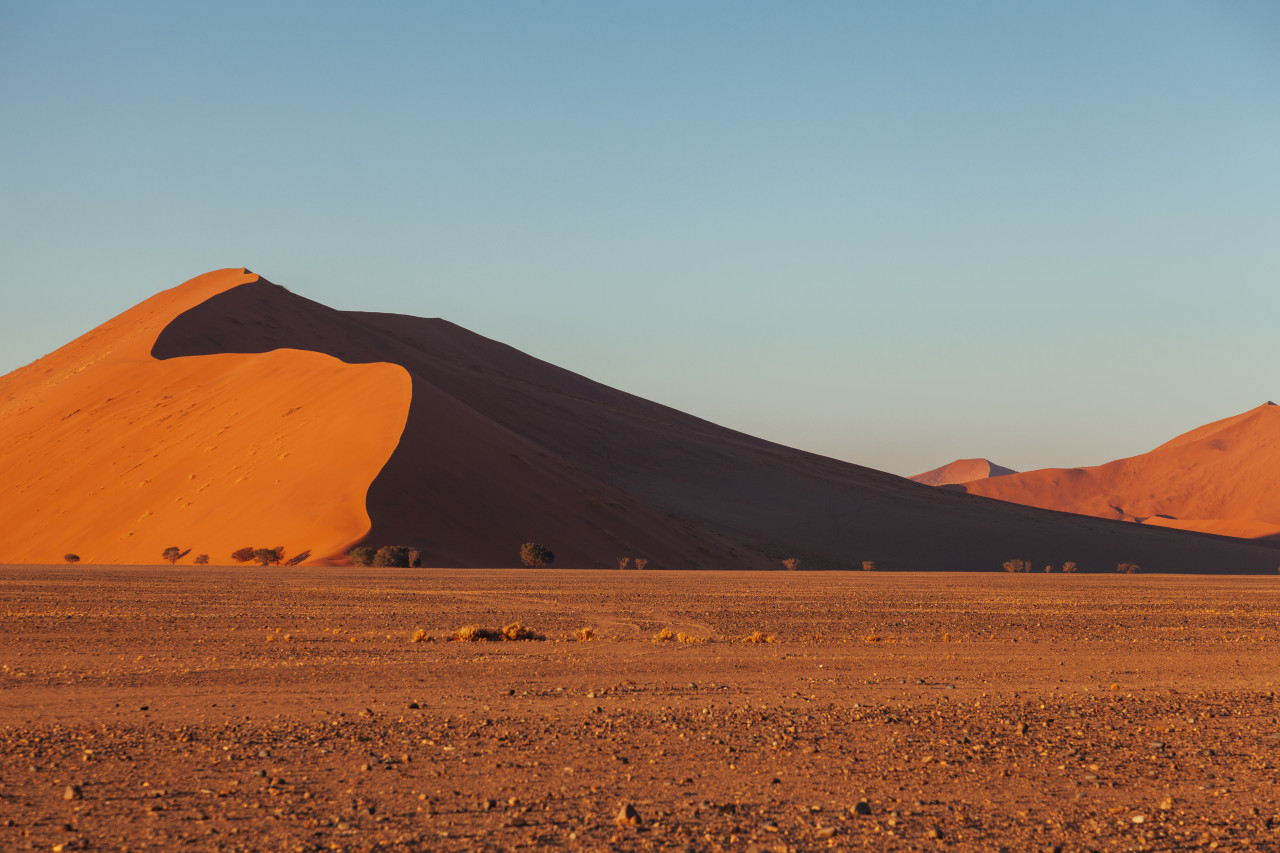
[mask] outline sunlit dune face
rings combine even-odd
[[[395,448],[408,413],[411,392],[408,375],[390,364],[349,365],[320,353],[291,350],[156,360],[147,351],[167,319],[202,299],[257,278],[238,271],[220,271],[161,294],[7,379],[1,390],[0,450],[7,467],[0,539],[0,562],[56,562],[71,550],[86,562],[155,563],[168,546],[209,554],[213,563],[230,563],[230,552],[242,546],[284,546],[289,555],[309,551],[317,558],[339,555],[370,529],[364,501],[367,489]]]

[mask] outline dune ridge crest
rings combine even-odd
[[[1013,469],[998,465],[985,458],[974,458],[970,459],[959,459],[938,468],[910,477],[913,481],[932,486],[958,485],[982,479],[1016,473]]]

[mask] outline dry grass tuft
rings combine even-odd
[[[514,622],[504,627],[501,633],[506,640],[513,641],[520,641],[524,640],[537,641],[545,640],[545,636],[537,633],[530,629],[523,626],[518,622]]]
[[[453,641],[465,642],[500,641],[504,639],[504,633],[497,629],[471,625],[460,627],[448,638]]]
[[[863,637],[863,641],[867,643],[877,643],[882,641],[882,638],[874,633],[868,635]]]
[[[681,632],[676,635],[677,642],[694,644],[708,642],[707,638],[700,638]]]
[[[426,642],[432,642],[433,640],[432,636],[427,635],[424,629],[419,628],[414,631],[411,637],[411,642],[415,643]]]
[[[676,639],[675,633],[668,627],[664,627],[655,635],[654,640],[661,642],[669,642]]]
[[[594,628],[588,626],[578,629],[573,635],[575,639],[582,642],[586,642],[598,639],[600,638]]]
[[[776,637],[758,630],[756,630],[742,640],[743,642],[754,643],[772,643],[776,641]]]

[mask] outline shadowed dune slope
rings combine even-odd
[[[1112,570],[1119,560],[1140,562],[1150,571],[1274,571],[1279,552],[1269,546],[1049,512],[931,488],[896,476],[762,441],[596,383],[438,319],[332,310],[260,279],[213,296],[177,317],[160,334],[151,353],[163,360],[308,348],[349,363],[391,362],[405,369],[412,384],[412,403],[402,438],[368,491],[369,544],[395,542],[422,548],[430,565],[510,565],[521,541],[537,540],[557,551],[557,565],[608,566],[618,556],[649,556],[657,567],[776,567],[779,557],[798,556],[806,568],[850,568],[872,559],[885,569],[993,569],[1014,556],[1042,564],[1076,560],[1084,570]]]
[[[365,492],[397,443],[409,409],[411,386],[403,369],[389,364],[346,364],[308,348],[256,354],[217,354],[160,361],[149,354],[157,335],[176,316],[215,295],[258,280],[245,270],[222,270],[161,293],[32,364],[0,379],[0,495],[0,562],[57,562],[70,551],[87,563],[156,563],[169,545],[209,555],[214,563],[230,563],[229,552],[243,546],[284,547],[291,555],[310,548],[317,556],[340,554],[369,532]]]
[[[1094,467],[1040,470],[967,483],[965,487],[970,493],[1012,502],[1104,518],[1143,522],[1150,525],[1249,538],[1271,537],[1280,533],[1280,408],[1271,402],[1244,413],[1192,430],[1147,453]]]
[[[983,458],[960,459],[941,467],[910,477],[913,481],[927,485],[935,486],[963,484],[976,480],[1016,473],[1013,469],[1003,467]]]

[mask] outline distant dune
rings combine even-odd
[[[933,486],[964,484],[976,480],[1016,473],[1013,469],[1006,468],[982,458],[960,459],[941,467],[910,477],[913,481]]]
[[[0,495],[0,562],[54,562],[73,551],[86,563],[155,563],[171,544],[226,564],[234,548],[284,546],[289,554],[311,553],[310,562],[340,562],[353,544],[404,544],[422,549],[428,566],[513,566],[520,543],[535,539],[557,552],[556,566],[611,567],[619,556],[647,556],[652,568],[777,568],[782,557],[797,557],[809,569],[856,568],[869,559],[883,569],[993,570],[1010,557],[1055,564],[1074,559],[1085,570],[1112,570],[1119,559],[1166,571],[1274,571],[1280,551],[1273,546],[1045,511],[929,487],[896,476],[759,440],[593,382],[438,319],[335,310],[305,299],[240,268],[209,273],[142,303],[41,360],[0,379]]]
[[[1269,402],[1250,411],[1203,426],[1175,438],[1147,453],[1094,467],[1066,469],[1046,469],[966,483],[969,493],[1026,505],[1151,525],[1247,538],[1266,538],[1280,535],[1280,408]]]

